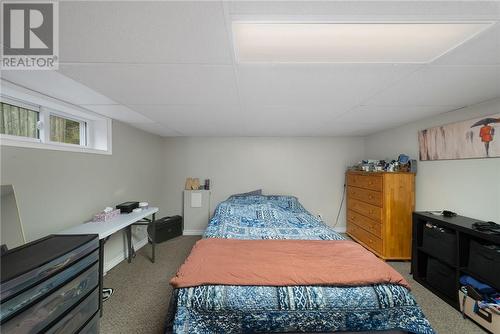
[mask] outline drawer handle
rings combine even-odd
[[[373,199],[373,196],[371,195],[368,196],[369,199]]]

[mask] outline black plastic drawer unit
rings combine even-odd
[[[0,322],[1,333],[79,333],[88,327],[87,333],[98,333],[99,289],[99,241],[96,235],[53,235],[11,250],[1,256]],[[89,325],[93,321],[98,324]]]

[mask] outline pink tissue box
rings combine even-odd
[[[116,209],[112,211],[107,213],[103,212],[101,212],[95,215],[93,221],[96,222],[106,222],[120,215],[120,209]]]

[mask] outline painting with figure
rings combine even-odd
[[[476,118],[471,120],[458,122],[435,127],[419,131],[418,137],[419,141],[419,152],[420,160],[435,160],[458,159],[481,158],[489,158],[500,157],[500,113],[494,115]]]

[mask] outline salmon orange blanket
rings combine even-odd
[[[354,242],[345,240],[335,241],[311,240],[247,240],[208,238],[197,242],[186,260],[170,283],[174,288],[182,288],[203,285],[247,285],[270,286],[317,285],[332,286],[358,286],[387,283],[403,285],[409,289],[409,285],[405,279],[389,265],[377,258],[373,254]]]

